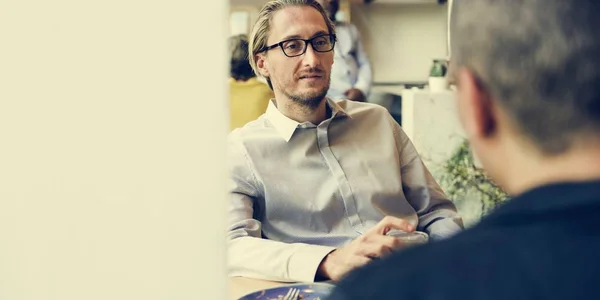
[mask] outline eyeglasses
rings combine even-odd
[[[333,50],[335,44],[336,38],[336,34],[329,34],[327,35],[323,35],[317,36],[311,39],[291,39],[283,41],[273,45],[262,48],[258,53],[264,52],[275,48],[279,46],[287,57],[294,57],[299,56],[305,53],[310,43],[314,51],[319,52],[328,52]]]

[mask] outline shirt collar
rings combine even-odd
[[[280,112],[276,106],[275,99],[270,99],[266,112],[266,116],[270,121],[278,132],[288,143],[297,127],[304,124],[314,127],[316,125],[309,122],[300,123],[289,118]],[[330,120],[338,117],[345,116],[349,117],[345,110],[341,107],[334,101],[329,98],[326,98],[326,104],[331,111],[331,115]]]

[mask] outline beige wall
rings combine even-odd
[[[448,2],[447,21],[447,40],[448,56],[451,57],[451,42],[450,25],[452,14],[453,0],[449,0]]]
[[[374,81],[384,82],[407,81],[426,81],[432,58],[447,58],[447,6],[434,4],[403,5],[399,4],[378,4],[374,3],[369,5],[355,5],[352,9],[352,20],[359,28],[374,69]]]
[[[229,0],[230,4],[230,12],[247,12],[249,19],[248,32],[245,34],[249,34],[253,25],[257,18],[260,10],[264,4],[268,2],[268,0]],[[346,19],[349,20],[351,19],[351,11],[350,2],[347,0],[340,0],[340,11],[345,13]]]
[[[122,0],[86,1],[4,0],[0,20],[0,83],[0,280],[0,300],[104,300],[227,299],[225,264],[226,146],[227,125],[226,44],[222,43],[227,27],[227,3],[222,1],[162,1]]]

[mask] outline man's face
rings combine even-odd
[[[292,57],[287,57],[279,46],[264,53],[258,54],[257,65],[263,76],[270,78],[276,97],[288,99],[305,106],[316,107],[323,99],[329,88],[331,67],[333,63],[334,51],[324,52],[316,52],[309,43],[306,52],[300,56]],[[267,45],[273,45],[285,40],[297,38],[304,39],[310,39],[317,36],[329,34],[328,28],[322,16],[316,9],[306,6],[293,6],[279,10],[273,15],[270,26],[271,30],[267,40]]]

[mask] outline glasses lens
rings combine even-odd
[[[312,45],[315,50],[321,52],[325,52],[329,51],[333,49],[333,42],[331,37],[329,36],[322,36],[320,37],[316,37],[316,38],[312,40]]]
[[[302,40],[290,40],[282,44],[283,50],[287,56],[296,56],[301,54],[304,50],[304,41]]]

